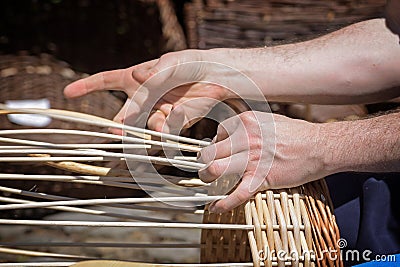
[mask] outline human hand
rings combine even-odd
[[[315,124],[300,120],[291,119],[284,116],[269,113],[248,111],[231,118],[220,124],[213,144],[200,151],[199,160],[208,164],[205,168],[199,171],[200,178],[205,182],[211,182],[225,175],[240,174],[242,178],[236,189],[227,198],[211,204],[209,211],[219,213],[228,211],[247,201],[253,195],[260,190],[294,187],[328,175],[324,170],[324,153],[320,141],[319,130],[320,124]]]
[[[102,72],[72,83],[65,88],[64,93],[67,97],[78,97],[99,90],[117,90],[124,91],[128,96],[127,102],[113,120],[123,123],[129,118],[129,123],[133,122],[144,112],[147,116],[147,127],[153,130],[168,132],[170,127],[169,122],[180,123],[188,126],[206,114],[218,102],[227,98],[228,90],[222,86],[212,83],[217,75],[221,75],[220,71],[210,68],[207,64],[206,51],[194,50],[188,50],[170,53],[164,55],[158,59],[146,62],[129,68]],[[173,119],[175,113],[175,118],[179,115],[179,120]],[[173,127],[180,127],[178,124]]]

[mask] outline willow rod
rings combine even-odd
[[[71,161],[81,161],[85,162],[90,161],[96,162],[94,161],[113,161],[122,160],[124,159],[109,158],[98,156],[100,157],[45,157],[41,158],[23,157],[0,157],[0,162],[50,162]]]
[[[202,214],[203,210],[197,210],[186,208],[177,208],[169,206],[164,207],[156,206],[143,205],[133,204],[129,205],[119,204],[104,204],[103,206],[115,208],[119,209],[123,209],[134,210],[134,209],[143,210],[159,211],[166,212],[176,212],[194,214]],[[62,201],[60,200],[78,200],[78,199],[62,196],[54,195],[43,193],[39,193],[18,189],[8,187],[0,186],[0,191],[14,194],[37,198],[41,199]]]
[[[18,174],[0,173],[0,180],[6,179],[10,179],[35,180],[42,180],[53,179],[58,180],[56,179],[65,180],[72,180],[81,179],[85,180],[102,181],[125,182],[135,182],[134,178],[128,177],[109,177],[103,176],[81,175],[65,175],[35,174]]]
[[[21,209],[36,208],[40,208],[54,206],[69,206],[92,205],[115,204],[130,204],[147,203],[151,203],[188,202],[200,202],[200,203],[220,200],[225,198],[226,194],[222,196],[192,196],[170,197],[146,198],[124,198],[102,199],[73,200],[51,201],[37,203],[27,204],[17,204],[1,205],[0,210]],[[4,187],[0,186],[0,190]],[[202,194],[195,194],[198,195],[204,195]],[[265,195],[261,197],[265,198]]]
[[[72,266],[72,265],[77,262],[37,262],[31,263],[33,262],[23,263],[20,262],[16,263],[0,263],[0,267],[67,267]]]
[[[109,217],[123,219],[129,219],[138,221],[161,222],[167,222],[170,220],[142,216],[113,213],[102,211],[92,209],[63,206],[55,206],[53,207],[47,207],[47,209],[51,209],[69,212],[81,213],[85,214]],[[0,201],[15,203],[36,203],[38,202],[24,200],[20,199],[5,197],[1,197],[0,195]]]
[[[0,246],[10,247],[36,247],[40,246],[51,247],[91,247],[124,248],[168,248],[172,249],[179,248],[200,248],[206,245],[205,244],[185,243],[138,243],[116,242],[50,242],[44,241],[42,242],[0,242]]]
[[[121,179],[128,179],[133,180],[138,183],[161,184],[166,184],[165,180],[176,185],[184,186],[197,187],[201,186],[206,187],[210,186],[210,183],[206,183],[195,177],[192,178],[188,177],[183,177],[161,174],[157,173],[141,172],[137,172],[125,170],[121,170],[104,167],[90,165],[81,163],[73,162],[45,162],[45,164],[56,168],[73,172],[77,173],[88,174],[97,176],[101,177],[101,180],[106,180],[108,179],[118,181],[118,177],[119,177],[125,177]],[[121,180],[122,182],[126,182],[128,180]],[[111,177],[116,175],[117,177]]]
[[[202,146],[206,146],[210,144],[210,142],[203,141],[171,134],[168,134],[155,131],[132,126],[126,125],[92,115],[69,111],[65,110],[49,109],[20,108],[14,108],[10,109],[4,104],[0,104],[0,109],[6,110],[4,112],[17,113],[24,113],[41,114],[50,117],[62,120],[84,123],[89,125],[93,125],[103,127],[109,127],[132,131],[143,134],[147,134],[153,136],[159,137],[163,139],[167,139],[178,142],[185,142],[190,144],[194,144]]]
[[[81,259],[83,260],[94,259],[96,258],[90,257],[73,255],[65,254],[52,253],[27,250],[16,249],[12,248],[0,247],[0,253],[4,253],[20,255],[28,256],[43,257],[61,258],[72,259]]]
[[[115,161],[123,161],[124,159],[125,158],[107,157],[100,156],[96,157],[95,156],[79,157],[70,156],[60,157],[51,157],[48,155],[44,156],[35,158],[31,157],[0,157],[0,162],[42,162],[46,163],[53,162],[92,162]],[[196,167],[193,167],[185,165],[178,164],[174,164],[175,167],[179,167],[183,168],[192,169],[198,170],[200,168]],[[31,156],[35,156],[44,155],[46,154],[31,154]],[[169,165],[166,163],[162,164],[165,165]]]
[[[148,198],[125,198],[103,199],[75,200],[57,201],[43,202],[39,203],[25,204],[17,204],[1,205],[0,210],[20,209],[35,208],[40,208],[54,206],[67,206],[91,205],[112,204],[131,204],[144,203],[167,202],[203,202],[219,200],[224,198],[227,196],[195,196],[193,197],[170,197]]]
[[[196,229],[219,230],[254,230],[254,225],[240,224],[213,224],[191,223],[181,223],[171,222],[167,223],[145,222],[115,222],[93,221],[60,221],[38,220],[20,220],[4,219],[0,219],[0,224],[9,225],[19,225],[42,226],[68,226],[91,227],[126,227],[149,228],[164,228],[187,229]],[[273,230],[280,230],[281,225],[270,225],[267,227],[272,227]],[[287,230],[293,230],[293,225],[287,225]],[[267,226],[262,225],[260,229],[265,230]],[[304,225],[300,225],[300,230],[304,230]]]
[[[132,183],[136,183],[139,181],[141,185],[168,185],[171,179],[168,177],[161,176],[157,178],[135,177],[136,178],[128,177],[118,177],[106,176],[84,175],[53,175],[45,174],[41,175],[35,174],[16,174],[0,173],[0,180],[8,179],[21,180],[48,180],[55,181],[62,180],[66,181],[79,180],[102,181],[113,182]],[[209,186],[209,184],[203,182],[197,178],[184,178],[174,177],[173,182],[171,183],[186,186]],[[168,183],[165,182],[164,179],[168,181]]]
[[[96,143],[78,143],[76,144],[55,144],[54,147],[59,148],[75,149],[86,148],[90,148],[97,149],[95,148],[106,149],[150,149],[152,145],[140,144],[118,144]],[[4,146],[0,146],[0,149],[34,149],[38,147],[49,147],[47,146],[37,146],[33,145],[19,146],[8,145]],[[190,159],[184,159],[187,160],[192,160]],[[0,141],[1,143],[1,139],[0,137]],[[179,159],[181,158],[176,158]]]
[[[135,184],[137,183],[125,183],[109,181],[99,181],[83,179],[76,178],[74,179],[52,178],[47,177],[42,179],[39,175],[34,179],[30,178],[21,176],[14,178],[14,180],[36,180],[47,181],[66,182],[86,184],[91,184],[96,185],[113,187],[129,189],[138,190],[146,190],[156,192],[161,192],[168,193],[176,195],[189,196],[193,196],[194,193],[188,190],[181,190],[163,186],[161,185]],[[0,176],[0,181],[2,178]]]
[[[138,138],[118,135],[108,133],[96,132],[81,130],[57,129],[18,129],[14,130],[0,130],[0,135],[6,135],[29,134],[63,134],[74,135],[89,136],[109,139],[132,143],[153,145],[156,146],[161,147],[164,149],[174,149],[188,151],[197,152],[201,150],[201,148],[193,146],[180,143],[171,143],[153,140],[142,139]],[[18,140],[19,143],[36,145],[57,146],[58,144],[49,143],[37,141],[32,141],[28,143],[29,140],[15,139],[9,138],[9,142],[13,141],[15,144]],[[0,141],[7,142],[7,139],[2,138]],[[27,141],[24,143],[21,141]]]
[[[0,150],[0,154],[35,154],[39,153],[54,154],[77,155],[82,156],[99,156],[115,158],[124,158],[138,161],[147,163],[149,162],[167,165],[179,165],[185,167],[202,168],[206,165],[202,163],[188,161],[171,159],[167,158],[153,156],[132,154],[112,152],[108,152],[100,150],[80,150],[40,149],[22,149],[18,150],[10,149],[4,149]]]
[[[172,264],[170,263],[164,264],[146,263],[136,262],[124,262],[126,267],[130,266],[131,267],[253,267],[253,263],[248,262],[244,263],[204,263],[198,264],[194,263],[188,264]],[[59,267],[63,267],[76,266],[72,264],[77,264],[77,262],[36,262],[34,263],[0,263],[0,267]],[[80,263],[79,267],[93,267],[93,265],[84,265]],[[103,264],[111,264],[110,261],[103,261]],[[285,261],[285,266],[291,266],[291,262],[287,263]],[[278,266],[276,262],[272,262],[272,266]],[[262,262],[260,266],[265,266]]]

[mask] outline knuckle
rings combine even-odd
[[[265,187],[269,188],[274,189],[279,187],[279,180],[276,175],[273,175],[269,174],[265,177],[264,182],[264,187]]]
[[[211,182],[215,180],[215,177],[210,173],[209,168],[204,168],[206,169],[199,170],[198,173],[199,177],[202,181],[207,183]]]
[[[249,162],[259,162],[261,159],[261,153],[260,151],[256,149],[253,149],[249,151],[248,156]]]
[[[239,187],[237,191],[235,193],[235,197],[237,198],[238,202],[242,203],[248,200],[252,195],[249,191],[247,187]]]
[[[219,177],[223,173],[223,169],[219,163],[214,161],[214,162],[209,165],[207,169],[208,169],[208,173],[212,176],[215,177]]]
[[[246,111],[244,112],[239,115],[241,120],[246,124],[246,123],[250,123],[254,122],[255,118],[255,116],[253,112],[254,111]]]
[[[213,145],[202,149],[199,154],[199,161],[203,163],[207,163],[210,162],[214,159],[215,155],[215,145]]]
[[[217,136],[222,134],[222,133],[226,132],[226,130],[224,126],[224,122],[222,122],[222,123],[218,125],[217,130]]]
[[[161,54],[160,61],[168,61],[173,59],[174,57],[173,53],[171,52],[167,53],[166,53],[162,55]]]

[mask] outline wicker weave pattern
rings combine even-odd
[[[201,237],[202,242],[201,259],[203,263],[237,262],[248,262],[250,258],[250,248],[248,245],[247,235],[246,231],[240,230],[202,230]],[[208,206],[206,207],[203,218],[203,223],[218,223],[245,224],[244,205],[243,205],[229,212],[222,214],[213,214],[208,212]]]
[[[306,197],[306,204],[313,233],[313,248],[318,259],[317,264],[323,267],[327,266],[332,267],[342,267],[343,263],[340,258],[340,249],[338,246],[338,242],[340,238],[340,234],[335,217],[332,213],[333,211],[333,205],[330,197],[328,188],[325,181],[321,180],[316,182],[307,184],[304,188],[304,194]],[[325,252],[336,252],[337,253],[329,254]],[[337,256],[337,260],[330,260],[335,258]]]
[[[186,23],[189,48],[200,48],[204,49],[216,47],[249,47],[280,44],[284,42],[290,42],[312,38],[355,22],[380,16],[386,1],[382,0],[355,0],[333,1],[291,0],[272,0],[268,1],[260,0],[235,0],[231,1],[215,0],[196,0],[186,5]]]
[[[63,94],[63,88],[68,84],[82,77],[82,75],[71,70],[65,62],[58,61],[48,55],[44,55],[39,57],[24,55],[19,56],[11,55],[0,56],[0,103],[4,103],[6,100],[35,99],[47,98],[50,102],[52,108],[64,109],[86,113],[104,117],[110,119],[114,117],[122,106],[122,101],[107,92],[98,92],[76,99],[66,99]],[[99,127],[83,125],[75,123],[53,120],[47,128],[75,129],[77,127],[84,130],[105,131]],[[6,116],[0,116],[0,129],[11,129],[32,128],[11,123]],[[82,137],[76,138],[63,138],[63,141],[72,143],[82,141]],[[92,140],[86,138],[88,143]],[[49,141],[45,140],[36,139],[42,141]]]
[[[305,267],[314,266],[314,264],[311,260],[312,256],[312,237],[311,226],[304,201],[304,198],[300,199],[299,193],[295,193],[289,197],[288,192],[282,192],[275,197],[272,191],[266,191],[266,199],[263,199],[261,193],[258,193],[254,199],[247,203],[245,207],[246,219],[246,223],[250,225],[254,225],[254,231],[249,231],[248,233],[254,266],[260,266],[260,262],[264,262],[265,266],[271,266],[274,262],[279,266],[283,266],[287,263],[297,267],[299,262],[303,262]],[[280,252],[290,252],[285,255]]]
[[[266,266],[340,267],[344,265],[339,258],[340,252],[337,242],[340,238],[334,215],[331,214],[332,205],[325,181],[321,180],[295,188],[282,190],[269,190],[259,193],[247,203],[226,214],[210,214],[206,207],[203,223],[225,223],[254,225],[254,229],[249,231],[235,230],[208,230],[202,231],[202,247],[201,258],[202,262],[245,262],[250,260],[250,254],[255,266],[260,266],[262,262]]]

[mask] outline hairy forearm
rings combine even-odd
[[[390,114],[363,120],[347,122],[326,123],[320,125],[319,140],[319,145],[325,168],[328,174],[347,171],[364,172],[400,172],[400,112]]]
[[[392,98],[400,94],[400,50],[399,37],[388,30],[383,19],[376,19],[355,24],[319,38],[304,42],[273,47],[249,49],[222,49],[210,50],[210,60],[220,61],[241,70],[255,82],[269,101],[297,102],[327,104],[369,103]],[[240,95],[252,98],[252,93],[245,88],[240,88]]]

